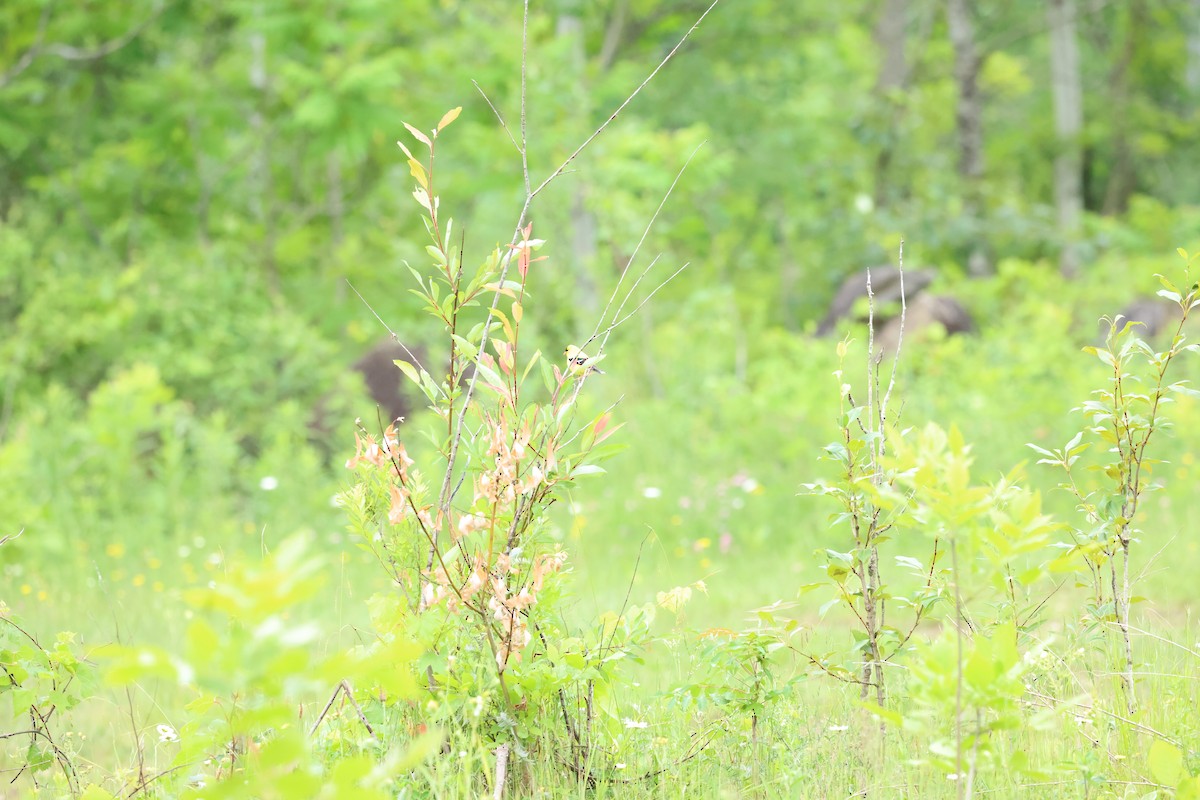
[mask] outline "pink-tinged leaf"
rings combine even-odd
[[[413,160],[412,154],[403,142],[397,140],[396,144],[397,144],[405,155],[409,160]]]
[[[432,147],[432,144],[429,138],[420,131],[405,121],[404,126],[416,139],[424,144],[428,147]]]
[[[439,132],[445,128],[454,121],[458,117],[462,110],[461,106],[450,110],[445,114],[439,122],[437,128]]]
[[[501,373],[508,375],[514,375],[514,348],[510,343],[492,339],[491,342],[495,351],[496,351],[498,363]]]
[[[624,427],[624,423],[606,429],[602,434],[596,435],[593,440],[593,445],[599,445],[611,437],[617,432]]]
[[[496,308],[490,308],[490,313],[500,320],[503,326],[506,338],[508,342],[514,342],[516,337],[514,329],[508,319],[500,309]]]
[[[598,419],[593,427],[593,431],[592,432],[594,437],[599,436],[604,431],[608,424],[610,419],[610,415],[604,414]]]
[[[530,263],[529,237],[532,230],[532,221],[521,231],[522,236],[522,240],[517,246],[519,250],[518,257],[518,270],[522,280],[526,280]]]
[[[500,283],[494,282],[485,284],[483,288],[487,291],[492,292],[496,292],[515,299],[517,296],[516,292],[522,289],[522,285],[514,281],[506,280]]]

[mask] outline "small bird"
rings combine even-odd
[[[581,375],[595,373],[606,374],[594,365],[604,358],[604,355],[593,358],[574,345],[569,345],[564,351],[571,373],[577,375]]]

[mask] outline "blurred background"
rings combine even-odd
[[[1079,348],[1100,341],[1099,316],[1129,310],[1161,326],[1154,274],[1183,275],[1177,248],[1200,248],[1200,0],[898,0],[828,2],[725,0],[712,10],[677,55],[533,206],[534,236],[548,240],[533,274],[526,319],[537,345],[551,355],[590,332],[659,203],[684,162],[699,148],[631,267],[634,275],[660,257],[633,302],[685,262],[690,266],[611,339],[603,380],[588,381],[586,402],[596,411],[616,401],[628,448],[557,510],[556,533],[574,556],[581,604],[590,611],[621,602],[640,551],[637,593],[706,577],[710,592],[696,613],[720,620],[783,597],[811,578],[812,551],[836,535],[819,500],[798,496],[799,484],[830,474],[818,458],[838,415],[835,342],[850,332],[862,365],[863,305],[842,282],[872,266],[882,285],[901,248],[927,319],[912,328],[901,373],[905,422],[955,424],[974,445],[982,481],[1030,458],[1025,442],[1060,447],[1083,422],[1072,410],[1105,382],[1106,368]],[[338,620],[361,617],[361,596],[386,581],[347,537],[333,497],[345,485],[355,419],[406,413],[405,439],[420,448],[421,400],[400,395],[382,320],[434,363],[446,351],[438,329],[407,290],[427,240],[398,140],[405,120],[427,131],[453,106],[464,112],[439,140],[436,180],[471,264],[511,237],[524,194],[520,157],[487,102],[519,129],[523,8],[515,0],[66,2],[5,0],[0,22],[0,535],[23,534],[0,550],[3,599],[26,617],[111,638],[114,607],[156,610],[123,618],[143,633],[171,632],[172,597],[218,572],[233,552],[257,553],[290,534],[307,531],[328,555]],[[529,11],[527,124],[531,178],[539,183],[623,101],[708,7],[693,0],[534,1]],[[1189,509],[1197,484],[1200,409],[1184,401],[1170,411],[1177,429],[1162,441],[1164,491],[1152,498],[1144,572],[1179,607],[1195,601],[1186,581],[1200,560]],[[1030,466],[1028,479],[1061,514],[1072,510],[1047,468]],[[897,309],[884,295],[880,323]],[[1171,546],[1170,566],[1152,554]]]

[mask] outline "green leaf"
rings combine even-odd
[[[415,159],[409,157],[408,164],[412,175],[417,181],[421,187],[428,190],[429,186],[426,172],[422,164]]]
[[[1162,740],[1155,740],[1150,747],[1147,756],[1147,763],[1150,771],[1155,780],[1169,786],[1174,786],[1187,776],[1182,752],[1176,747]]]
[[[521,377],[521,381],[523,384],[534,365],[538,363],[542,355],[540,350],[536,350],[532,355]]]
[[[408,379],[419,386],[421,381],[416,368],[411,364],[403,360],[394,360],[393,362]]]
[[[1200,777],[1188,777],[1178,783],[1176,789],[1175,800],[1200,800]]]
[[[469,360],[474,361],[477,359],[479,351],[478,346],[469,340],[457,334],[453,334],[452,337],[459,349]]]
[[[494,370],[484,365],[484,364],[476,360],[476,369],[483,377],[488,384],[498,389],[505,389],[505,383],[501,376]]]
[[[874,703],[868,702],[862,702],[858,704],[871,714],[881,719],[888,724],[897,727],[902,727],[904,719],[899,713],[884,708]]]

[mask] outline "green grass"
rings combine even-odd
[[[738,797],[958,797],[959,784],[932,763],[930,730],[890,728],[881,740],[877,721],[859,704],[857,688],[826,677],[785,648],[770,661],[778,686],[797,680],[785,694],[761,708],[753,732],[750,714],[713,704],[695,708],[672,700],[675,690],[709,678],[713,666],[703,631],[753,627],[750,611],[777,601],[797,602],[783,614],[800,622],[795,647],[805,653],[847,649],[852,621],[841,609],[817,612],[827,596],[799,595],[799,588],[825,574],[818,549],[843,546],[845,530],[831,525],[825,500],[800,494],[799,484],[830,475],[831,465],[817,461],[822,444],[836,436],[832,343],[768,336],[742,382],[708,365],[662,365],[663,395],[631,374],[601,382],[581,413],[594,412],[627,393],[616,415],[629,423],[619,435],[628,448],[606,464],[608,475],[585,478],[551,509],[547,533],[571,554],[560,615],[585,630],[604,613],[654,605],[660,592],[705,582],[678,614],[660,608],[649,639],[603,698],[606,744],[582,766],[590,780],[573,775],[561,730],[513,758],[510,796],[599,798]],[[339,468],[326,468],[300,441],[283,439],[256,460],[218,461],[201,485],[234,487],[217,498],[175,497],[151,475],[134,491],[93,497],[43,483],[43,515],[67,544],[44,548],[32,533],[3,563],[7,606],[44,642],[62,629],[77,632],[83,653],[113,641],[179,650],[194,613],[188,591],[227,581],[231,563],[253,563],[295,531],[307,532],[320,567],[314,594],[286,611],[289,620],[315,619],[325,634],[313,651],[326,656],[371,638],[367,600],[394,590],[371,556],[358,547],[328,498],[351,478]],[[1154,442],[1160,491],[1147,496],[1133,563],[1143,601],[1134,610],[1140,708],[1130,720],[1119,698],[1117,641],[1111,632],[1079,627],[1084,592],[1070,574],[1051,576],[1038,591],[1050,595],[1042,624],[1022,642],[1026,651],[1040,641],[1052,653],[1026,677],[1028,725],[996,734],[995,760],[981,765],[974,791],[980,797],[1144,797],[1161,783],[1147,761],[1152,741],[1169,739],[1191,759],[1200,742],[1194,714],[1200,682],[1200,647],[1193,617],[1200,550],[1191,519],[1200,448],[1200,404],[1186,399],[1168,409],[1175,428]],[[1046,508],[1063,521],[1074,518],[1073,501],[1056,488],[1060,475],[1035,464],[1025,442],[1059,447],[1083,421],[1070,410],[1104,380],[1103,368],[1077,352],[1077,343],[1015,337],[1001,331],[926,346],[902,383],[904,423],[957,426],[973,446],[976,481],[992,481],[1020,461],[1028,462],[1024,484],[1044,493]],[[55,721],[86,783],[128,791],[141,737],[144,767],[150,774],[170,767],[174,744],[156,741],[153,726],[185,719],[186,694],[168,680],[145,680],[129,691],[97,685],[82,704]],[[477,796],[486,791],[495,753],[479,732],[417,766],[414,797]],[[344,704],[317,740],[327,753],[375,752]],[[58,797],[66,788],[53,769],[15,783],[30,796]],[[21,764],[27,741],[15,736],[0,743],[5,764]],[[305,714],[295,725],[309,725],[329,694],[303,695]],[[892,674],[893,699],[903,707],[908,677],[902,662]],[[176,523],[165,532],[153,516],[175,503]],[[937,638],[940,623],[921,626],[916,640]],[[399,724],[391,741],[404,744],[413,731]],[[80,508],[104,515],[95,529]],[[734,685],[746,677],[735,670],[722,678]],[[887,560],[898,590],[906,580]],[[279,488],[265,489],[267,476],[281,476]],[[1035,714],[1044,696],[1056,710]],[[719,345],[702,358],[723,361]],[[551,706],[542,713],[552,726],[558,712]],[[622,363],[619,346],[606,364]]]

